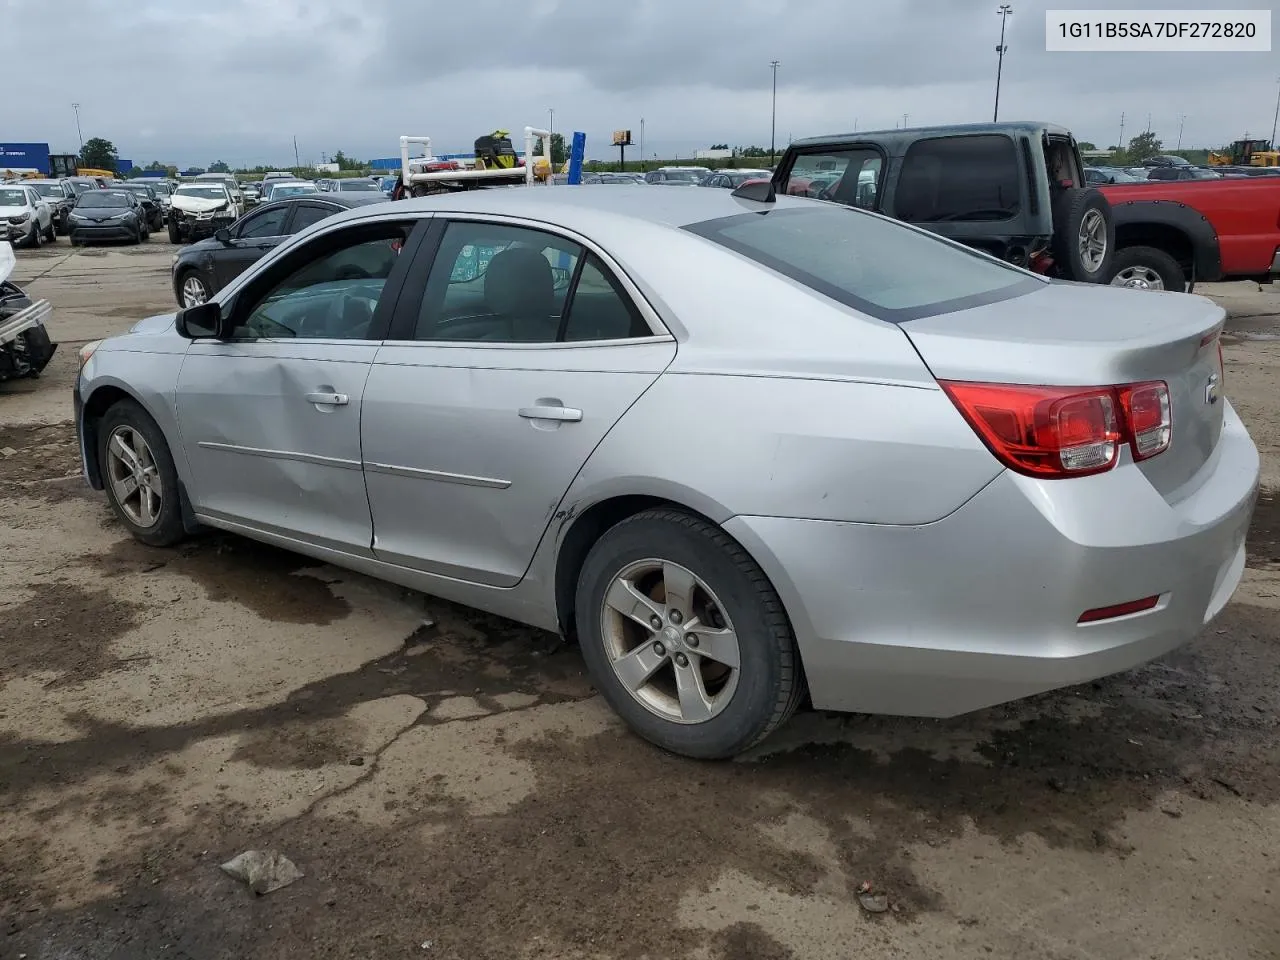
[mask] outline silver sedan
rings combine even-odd
[[[898,222],[824,202],[713,190],[636,192],[591,187],[480,191],[357,208],[307,228],[240,275],[211,303],[141,321],[127,334],[84,347],[75,403],[85,475],[139,541],[165,547],[204,527],[221,528],[577,639],[598,690],[638,733],[666,749],[696,757],[729,757],[764,739],[807,697],[819,709],[943,717],[1124,670],[1187,642],[1227,603],[1241,576],[1260,466],[1256,448],[1222,391],[1221,310],[1203,298],[1050,282]]]

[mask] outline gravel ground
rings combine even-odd
[[[1246,579],[1232,604],[1192,645],[1119,677],[942,722],[802,714],[754,756],[726,765],[676,760],[629,736],[594,694],[577,653],[546,635],[227,535],[210,535],[173,550],[151,550],[126,538],[104,503],[80,482],[69,408],[77,345],[171,308],[169,245],[155,239],[138,249],[20,251],[17,281],[53,302],[59,353],[43,378],[0,388],[0,494],[0,958],[456,958],[976,958],[1267,958],[1280,956],[1280,642],[1280,513],[1268,492],[1257,509]],[[1276,490],[1280,293],[1241,284],[1205,289],[1231,309],[1226,387],[1263,450],[1266,486]],[[295,861],[304,879],[258,898],[216,868],[244,849],[276,849]],[[888,912],[866,913],[856,896],[864,880],[887,896]]]

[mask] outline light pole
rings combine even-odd
[[[779,60],[771,60],[770,64],[772,72],[772,97],[770,167],[772,167],[775,161],[776,123],[776,105],[777,71],[780,64]]]
[[[80,104],[77,102],[72,104],[75,114],[78,138],[79,138],[81,153],[83,153],[84,143],[80,125],[79,110]]]
[[[644,150],[645,126],[645,120],[642,116],[640,119],[640,140],[641,162],[641,172],[645,172],[647,168]]]
[[[999,98],[1002,72],[1003,57],[1008,48],[1005,44],[1006,22],[1008,17],[1012,12],[1011,4],[1002,4],[997,11],[1001,18],[1001,30],[1000,41],[996,48],[998,56],[998,63],[993,116],[993,123],[998,121]]]
[[[554,134],[554,108],[548,108],[550,119],[548,130],[549,133]]]

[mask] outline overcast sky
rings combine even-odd
[[[554,130],[587,132],[588,157],[614,157],[609,131],[629,127],[638,142],[643,117],[646,155],[667,157],[720,142],[769,146],[771,60],[778,59],[777,140],[848,130],[931,124],[991,119],[1000,23],[995,0],[560,0],[60,0],[0,0],[6,78],[0,100],[0,142],[48,141],[55,152],[74,152],[79,145],[72,102],[79,102],[83,136],[109,138],[124,159],[206,165],[219,159],[235,165],[292,161],[294,134],[304,163],[339,150],[363,158],[393,156],[401,134],[430,135],[437,153],[469,149],[477,134],[548,124],[554,107]],[[1001,96],[1001,119],[1042,119],[1068,125],[1079,138],[1105,146],[1118,141],[1123,111],[1125,139],[1151,125],[1172,148],[1184,113],[1183,146],[1220,145],[1245,135],[1270,136],[1280,64],[1277,53],[1149,54],[1045,53],[1045,7],[1275,7],[1275,0],[1072,4],[1013,0]]]

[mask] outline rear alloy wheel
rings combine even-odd
[[[576,619],[583,656],[598,690],[638,734],[673,753],[704,759],[732,757],[760,742],[793,713],[804,691],[799,660],[790,626],[780,601],[766,577],[746,552],[720,528],[702,519],[674,509],[650,509],[625,520],[606,532],[591,549],[580,575],[576,603]]]
[[[137,540],[153,546],[169,546],[181,540],[185,533],[182,520],[178,479],[169,449],[159,428],[145,411],[133,401],[123,401],[109,408],[98,426],[99,460],[109,502],[117,516]]]
[[[1157,248],[1143,246],[1125,247],[1117,253],[1112,264],[1113,277],[1109,281],[1111,285],[1134,289],[1184,292],[1187,288],[1186,278],[1182,268],[1176,259],[1166,252]]]
[[[37,220],[32,222],[32,227],[30,236],[26,245],[33,249],[38,249],[42,246],[43,240],[42,231]]]
[[[199,274],[193,270],[184,275],[181,286],[183,308],[201,305],[209,300],[209,292],[207,286]]]

